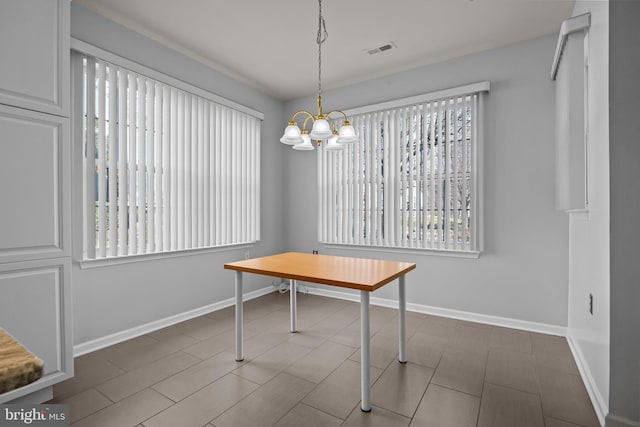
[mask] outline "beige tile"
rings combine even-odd
[[[430,335],[434,335],[448,339],[453,337],[458,320],[443,317],[427,315],[423,322],[417,327],[417,332],[421,332]]]
[[[490,340],[490,345],[491,349],[500,350],[514,351],[523,353],[532,354],[533,350],[530,332],[500,327],[493,327]]]
[[[144,427],[201,427],[215,418],[257,389],[258,385],[232,374],[228,374],[174,405],[150,419],[144,422]]]
[[[426,320],[426,315],[418,313],[410,312],[406,312],[406,326],[407,338],[410,338],[417,331],[419,327]],[[387,320],[381,328],[377,333],[389,334],[398,335],[399,327],[399,322],[397,310],[393,318]]]
[[[319,383],[345,361],[354,352],[354,348],[329,341],[326,341],[304,357],[300,358],[297,362],[287,368],[285,372],[314,383]]]
[[[235,354],[235,326],[234,329],[230,331],[224,332],[214,337],[203,340],[193,345],[184,348],[182,351],[193,355],[201,359],[207,359],[223,351],[232,352]],[[244,330],[244,336],[245,342],[252,337],[256,335],[256,332]]]
[[[234,318],[235,316],[235,305],[231,305],[224,308],[219,309],[206,314],[204,315],[207,317],[214,319],[221,319],[229,317]]]
[[[482,392],[488,352],[484,351],[473,350],[470,348],[448,348],[443,354],[434,375],[432,379],[432,383],[474,395],[480,396]]]
[[[360,347],[360,319],[355,320],[345,328],[339,331],[329,338],[331,341],[356,348]]]
[[[371,391],[372,404],[411,418],[426,390],[434,371],[434,369],[411,363],[398,363],[391,363],[376,382]]]
[[[545,427],[582,427],[582,426],[553,418],[549,417],[545,417]]]
[[[250,330],[260,333],[273,328],[278,328],[285,331],[290,329],[290,313],[288,309],[277,309],[279,310],[272,311],[264,315],[251,320],[247,320],[248,316],[244,316],[244,328]]]
[[[427,389],[426,393],[419,405],[410,426],[431,427],[475,427],[476,425],[480,403],[479,397],[431,384]]]
[[[176,402],[190,395],[241,366],[243,362],[236,362],[234,353],[222,352],[211,358],[196,364],[154,385],[154,389]]]
[[[485,381],[495,384],[513,388],[518,390],[537,394],[539,391],[536,369],[535,357],[531,354],[522,353],[505,350],[500,351],[492,349],[489,353]]]
[[[319,334],[314,332],[312,328],[304,328],[301,326],[299,326],[298,331],[292,334],[288,340],[290,342],[301,345],[311,348],[315,348],[323,343],[328,340],[329,336],[325,334]]]
[[[568,374],[555,370],[544,368],[538,368],[538,375],[543,408],[545,415],[551,417],[585,426],[590,427],[599,427],[599,422],[580,376],[576,375]]]
[[[259,384],[263,384],[270,380],[283,370],[300,359],[306,356],[311,350],[307,347],[288,342],[284,342],[238,368],[233,372],[237,375]]]
[[[134,370],[128,372],[122,375],[97,386],[98,390],[114,402],[118,401],[158,382],[199,362],[200,360],[186,353],[178,352]]]
[[[63,400],[54,400],[52,403],[69,405],[70,413],[70,422],[73,423],[94,413],[114,403],[96,390],[91,388]]]
[[[569,348],[568,344],[564,338],[550,336],[538,334],[532,338],[534,355],[536,356],[536,362],[538,366],[552,369],[564,372],[564,373],[578,375],[579,373],[572,354]]]
[[[359,403],[361,398],[360,381],[360,364],[347,359],[343,364],[339,367],[313,390],[302,402],[344,420]],[[371,382],[373,385],[383,371],[372,366],[370,373],[371,373]]]
[[[407,341],[407,358],[409,362],[435,368],[438,364],[447,345],[448,340],[444,338],[432,335],[428,335],[421,332],[417,332]]]
[[[163,340],[178,335],[187,335],[200,340],[212,337],[218,334],[224,330],[223,325],[229,324],[228,327],[234,327],[233,318],[214,319],[204,316],[199,316],[147,334],[149,336],[158,340]]]
[[[365,412],[361,411],[360,407],[355,407],[342,426],[343,427],[406,427],[409,425],[410,419],[378,407],[372,406],[372,410],[369,412]]]
[[[84,356],[75,359],[75,368],[74,377],[68,380],[58,383],[53,386],[53,394],[56,399],[64,399],[79,393],[118,376],[126,372],[109,362],[98,357],[90,357]]]
[[[371,305],[370,308],[370,333],[373,335],[385,328],[389,332],[391,331],[387,328],[392,324],[395,324],[395,336],[398,332],[398,309],[394,309],[386,307]],[[407,334],[410,335],[414,333],[416,328],[407,328]]]
[[[492,331],[492,327],[475,323],[459,321],[455,329],[454,335],[449,341],[449,347],[454,347],[462,349],[466,349],[486,351],[489,347],[489,344]]]
[[[119,402],[105,408],[81,420],[73,425],[75,427],[114,427],[133,426],[142,422],[157,413],[170,406],[173,402],[151,389],[145,389]]]
[[[391,362],[398,359],[398,339],[397,335],[386,334],[381,332],[379,332],[370,339],[370,365],[384,370]],[[359,349],[351,355],[350,360],[357,362],[361,362],[361,352]]]
[[[263,353],[289,340],[292,334],[288,331],[288,324],[283,328],[280,326],[255,335],[250,337],[245,337],[243,345],[244,357],[250,359],[254,359]],[[234,341],[234,347],[235,345],[235,339]]]
[[[154,340],[155,341],[136,348],[133,348],[129,351],[120,351],[109,355],[108,360],[117,366],[127,371],[133,370],[142,367],[191,345],[195,344],[197,340],[191,337],[184,335],[174,335],[160,341]]]
[[[544,421],[540,399],[538,395],[523,392],[491,384],[486,384],[482,398],[478,423],[478,427],[544,427]]]
[[[314,384],[304,380],[285,373],[281,373],[219,417],[213,420],[213,424],[217,427],[270,427],[297,405],[299,401],[313,389]]]
[[[273,426],[277,427],[338,427],[342,424],[342,420],[320,411],[307,405],[299,403]]]

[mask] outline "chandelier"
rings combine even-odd
[[[345,144],[355,142],[358,138],[354,128],[350,123],[346,114],[339,110],[333,110],[328,113],[324,114],[322,108],[322,96],[321,73],[322,59],[321,48],[328,35],[322,11],[322,0],[318,0],[319,5],[317,42],[318,48],[318,77],[317,116],[305,110],[300,110],[293,113],[280,141],[285,144],[292,145],[295,150],[313,150],[314,146],[310,140],[316,140],[319,147],[323,141],[326,141],[325,150],[341,150]],[[296,119],[300,116],[304,118],[302,129],[298,126]],[[313,124],[310,132],[306,129],[310,120]],[[342,119],[339,129],[336,124]]]

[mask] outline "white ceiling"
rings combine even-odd
[[[322,75],[323,89],[333,88],[504,45],[559,31],[560,23],[571,15],[575,1],[563,0],[323,0],[322,5],[329,37],[322,47]],[[168,46],[279,99],[286,100],[315,93],[317,89],[317,46],[318,4],[316,0],[72,0],[95,12]],[[391,41],[398,47],[377,55],[369,55],[366,50],[383,45]]]

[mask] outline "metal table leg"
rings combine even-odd
[[[405,276],[401,276],[399,279],[399,363],[407,363],[406,344],[406,305],[405,282]]]
[[[290,331],[294,333],[297,332],[297,288],[296,281],[290,278]]]
[[[361,368],[361,410],[365,412],[371,412],[370,393],[370,322],[369,299],[369,291],[360,291],[361,295]]]
[[[243,292],[242,271],[236,271],[235,280],[235,309],[236,331],[236,361],[242,361],[243,359]]]

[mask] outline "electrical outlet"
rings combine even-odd
[[[250,258],[250,251],[245,251],[245,260],[246,260]]]
[[[593,314],[593,295],[591,294],[589,294],[589,312],[592,316]]]

